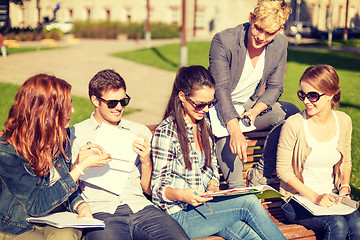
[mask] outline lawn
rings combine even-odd
[[[354,190],[360,188],[360,148],[358,147],[360,144],[360,103],[358,103],[360,86],[360,74],[359,70],[360,62],[360,54],[339,52],[327,50],[297,50],[293,48],[288,50],[288,56],[287,69],[283,95],[280,100],[289,101],[295,103],[300,109],[304,109],[302,103],[297,99],[296,92],[299,88],[299,79],[304,70],[309,66],[317,64],[330,64],[336,69],[339,75],[342,92],[342,99],[338,109],[345,112],[350,115],[353,121],[352,155],[353,165],[351,184]],[[177,71],[179,62],[179,44],[171,44],[162,46],[144,49],[128,52],[122,52],[111,54],[114,56],[172,71]],[[188,65],[201,65],[208,68],[208,53],[210,46],[210,42],[188,42]],[[357,198],[360,199],[360,194]]]
[[[60,48],[58,47],[52,47],[40,46],[37,46],[33,47],[28,47],[12,48],[7,48],[7,54],[10,55],[18,53],[29,52],[35,51],[52,50]]]

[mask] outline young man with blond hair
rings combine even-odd
[[[258,165],[248,171],[247,178],[250,185],[267,184],[271,182],[270,178],[275,168],[277,142],[282,122],[289,116],[300,110],[292,103],[277,101],[282,93],[287,55],[287,39],[281,33],[291,11],[290,5],[283,0],[259,0],[253,12],[249,13],[249,22],[241,24],[234,28],[227,29],[216,34],[212,41],[209,56],[209,69],[215,80],[216,84],[215,96],[218,102],[216,107],[221,121],[227,128],[229,136],[216,138],[216,143],[218,162],[230,188],[240,187],[244,185],[242,175],[242,162],[247,160],[246,151],[247,143],[238,123],[244,116],[248,117],[255,126],[257,130],[272,129],[266,143],[264,154]],[[235,105],[241,105],[245,110],[244,112],[236,112]]]

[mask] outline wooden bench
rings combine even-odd
[[[290,240],[296,240],[300,239],[305,240],[314,240],[316,239],[314,231],[306,229],[306,228],[300,225],[286,223],[284,218],[280,207],[282,202],[280,198],[273,199],[268,199],[262,200],[262,204],[265,209],[270,217],[273,221],[278,227],[285,237]],[[266,137],[269,133],[269,131],[258,131],[254,132],[244,133],[244,134],[247,139],[248,143],[248,147],[247,151],[248,159],[247,163],[245,163],[245,168],[243,172],[243,178],[245,179],[246,175],[246,171],[259,161],[262,153]],[[211,236],[197,239],[195,240],[223,240],[223,238],[215,236]],[[270,185],[279,191],[279,181],[274,172],[274,176],[277,180]],[[221,178],[221,189],[226,189],[227,185],[223,178]],[[148,125],[148,127],[153,133],[157,125]]]

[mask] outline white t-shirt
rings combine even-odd
[[[339,131],[338,120],[335,113],[333,112],[334,117],[336,121],[336,132],[333,138],[328,141],[322,142],[318,141],[312,137],[309,130],[307,121],[304,116],[304,125],[306,140],[309,146],[312,150],[305,162],[304,169],[302,174],[305,185],[309,187],[314,191],[319,194],[329,193],[333,193],[336,189],[334,182],[333,173],[333,168],[335,164],[339,162],[341,155],[337,148],[338,143],[339,139]],[[302,114],[306,114],[305,112]]]
[[[253,67],[249,54],[248,50],[245,58],[244,68],[239,81],[235,89],[232,91],[231,96],[233,102],[244,103],[252,96],[263,75],[265,60],[265,53],[266,51],[265,48],[259,57],[258,61],[255,67]]]

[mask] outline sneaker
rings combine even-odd
[[[270,178],[266,178],[259,170],[258,171],[255,164],[253,167],[247,170],[246,175],[246,182],[247,186],[267,185],[268,185],[274,182],[274,179]]]

